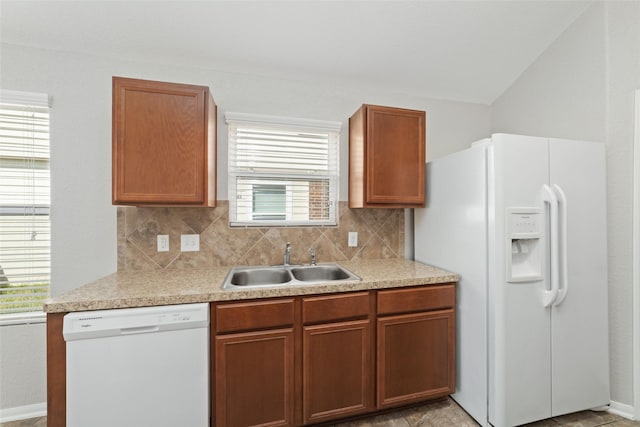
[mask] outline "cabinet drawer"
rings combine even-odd
[[[448,284],[439,286],[427,286],[416,288],[410,288],[379,291],[378,296],[377,311],[378,315],[393,314],[431,310],[451,307],[455,306],[455,284]]]
[[[305,324],[347,319],[367,317],[369,312],[369,292],[354,293],[306,298],[303,299],[303,321]]]
[[[257,329],[264,329],[289,326],[293,325],[294,319],[294,303],[293,299],[283,299],[285,300],[251,302],[245,303],[224,304],[216,306],[216,331],[218,333]]]

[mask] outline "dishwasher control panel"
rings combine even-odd
[[[120,309],[94,311],[76,312],[65,315],[63,325],[63,334],[65,341],[120,335],[158,332],[162,331],[203,327],[209,327],[209,304],[205,303]]]

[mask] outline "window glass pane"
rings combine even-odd
[[[333,212],[330,194],[330,181],[326,179],[294,179],[276,180],[272,178],[238,177],[236,189],[236,215],[239,221],[262,221],[266,220],[277,221],[289,220],[298,223],[308,221],[329,221]]]
[[[339,123],[327,122],[336,127],[324,131],[315,126],[313,130],[300,128],[300,120],[291,119],[292,124],[288,125],[287,120],[280,117],[276,124],[260,117],[255,123],[227,121],[229,125],[229,187],[230,219],[231,225],[335,225],[338,193],[338,159]]]
[[[0,95],[0,314],[42,310],[42,305],[49,295],[50,267],[50,223],[49,216],[50,198],[49,155],[49,111],[47,107],[8,102],[3,90]]]
[[[330,216],[330,189],[329,180],[314,180],[309,182],[309,193],[308,197],[309,211],[309,218],[312,220],[328,220]]]

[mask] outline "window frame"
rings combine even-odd
[[[230,227],[296,227],[303,226],[332,227],[338,225],[339,175],[340,164],[339,157],[341,122],[227,112],[225,117],[228,128],[228,179],[229,223]],[[327,141],[326,172],[296,168],[274,171],[264,170],[258,171],[238,165],[235,158],[238,146],[237,141],[239,128],[241,133],[247,130],[266,133],[271,131],[326,135]],[[238,187],[259,184],[286,186],[287,207],[285,220],[251,220],[241,217],[253,216],[253,195],[249,206],[244,208],[245,213],[238,210],[239,192]],[[327,197],[327,219],[294,219],[292,213],[293,193],[300,190],[294,190],[295,187],[308,186],[315,182],[326,182],[328,187],[325,193]],[[307,205],[309,215],[311,206]]]

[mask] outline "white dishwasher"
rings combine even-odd
[[[66,347],[67,427],[173,427],[177,426],[204,427],[209,425],[209,304],[194,304],[68,313],[64,318],[63,331]]]

